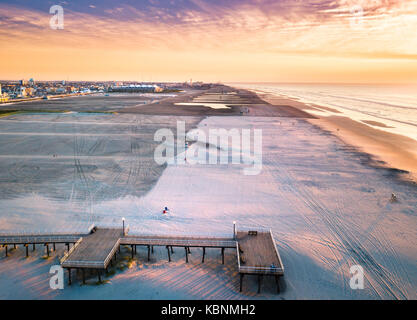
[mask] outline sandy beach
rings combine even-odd
[[[265,281],[262,293],[256,294],[256,280],[251,277],[245,285],[245,290],[239,294],[235,252],[227,252],[225,266],[219,263],[219,251],[208,251],[206,264],[201,263],[201,250],[193,248],[189,264],[185,264],[183,249],[173,253],[173,262],[169,263],[163,249],[157,249],[150,262],[146,262],[146,250],[140,251],[136,260],[108,277],[108,283],[96,286],[93,279],[83,287],[79,282],[56,291],[49,288],[49,269],[64,251],[60,247],[50,260],[42,259],[40,250],[26,259],[23,247],[13,251],[7,259],[0,249],[0,299],[416,299],[417,277],[416,258],[417,254],[416,229],[417,190],[414,184],[403,179],[400,171],[374,164],[371,156],[345,143],[337,136],[319,126],[320,119],[292,102],[257,96],[250,91],[225,87],[215,92],[196,92],[184,97],[114,109],[112,114],[22,114],[1,118],[0,148],[1,180],[0,216],[1,232],[20,230],[79,230],[93,223],[100,225],[118,225],[124,216],[132,232],[151,234],[190,234],[231,235],[233,220],[240,225],[271,228],[286,270],[285,275],[281,280],[282,292],[276,295],[273,281]],[[171,164],[159,167],[153,160],[154,143],[153,135],[158,128],[174,128],[177,120],[184,120],[188,129],[197,128],[206,132],[213,128],[263,129],[262,171],[259,175],[249,176],[242,174],[245,164]],[[365,269],[365,289],[351,290],[349,266],[360,264]],[[231,109],[212,109],[203,103],[217,103],[231,105]],[[167,205],[171,210],[170,216],[161,215],[161,209]],[[392,192],[400,199],[396,204],[389,201]],[[176,104],[200,102],[202,107]],[[130,248],[123,248],[123,254],[128,257]],[[208,153],[218,151],[209,146]]]

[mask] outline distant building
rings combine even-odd
[[[67,86],[66,88],[66,92],[69,93],[73,93],[77,91],[77,89],[75,87],[71,86]]]
[[[26,87],[22,86],[20,86],[18,90],[18,96],[22,97],[26,97],[27,95]]]
[[[154,91],[158,93],[160,93],[164,91],[164,88],[157,86],[155,86],[155,90]]]
[[[1,84],[0,87],[0,103],[7,102],[9,99],[9,95],[6,93],[2,93],[1,88]]]
[[[140,84],[139,85],[131,84],[132,85],[113,86],[109,88],[110,93],[111,92],[117,92],[146,93],[161,92],[164,90],[163,89],[156,85]]]
[[[8,100],[8,95],[6,94],[7,93],[3,94],[1,84],[0,85],[0,103],[7,102]]]
[[[34,96],[36,91],[34,88],[30,87],[26,87],[24,91],[25,91],[25,96]]]

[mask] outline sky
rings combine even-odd
[[[417,0],[143,0],[37,1],[24,0],[8,1],[0,0],[0,79],[75,80],[184,81],[189,80],[211,82],[301,82],[371,83],[417,83]],[[59,4],[64,12],[63,29],[52,29],[50,7]]]

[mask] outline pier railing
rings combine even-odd
[[[104,266],[103,266],[105,269],[112,258],[116,251],[120,245],[121,240],[119,239],[114,246],[109,254],[104,261]]]
[[[0,232],[0,237],[33,237],[38,236],[36,237],[47,236],[53,237],[58,236],[70,236],[85,235],[89,233],[90,232],[70,232],[72,233],[66,232],[55,232],[35,231],[30,231],[26,232]]]
[[[50,236],[48,237],[67,236],[77,236],[86,235],[90,233],[96,227],[95,224],[91,224],[88,228],[83,227],[81,232],[80,230],[81,228],[72,232],[64,231],[54,231],[52,232],[45,229],[46,230],[37,230],[17,231],[0,231],[0,237],[45,237]]]
[[[277,246],[275,240],[273,236],[272,231],[270,231],[270,236],[272,240],[273,246],[275,250],[275,252],[278,257],[278,259],[280,264],[280,268],[282,275],[284,272],[284,266],[282,262],[281,257],[277,248]]]
[[[41,243],[65,243],[76,242],[82,235],[20,235],[22,236],[14,235],[13,236],[0,236],[0,244],[18,244]]]
[[[64,263],[69,256],[82,241],[83,239],[82,237],[67,251],[65,251],[63,256],[60,260],[61,265],[63,263]]]
[[[256,231],[260,233],[270,233],[271,231],[271,229],[270,228],[260,227],[252,227],[242,226],[244,227],[239,226],[238,228],[237,226],[237,232],[243,232]]]
[[[274,267],[256,267],[240,266],[239,268],[239,272],[242,273],[261,273],[259,274],[265,273],[269,274],[271,273],[279,275],[282,275],[283,273],[283,272],[282,268]]]
[[[128,236],[121,239],[121,244],[128,245],[158,245],[162,246],[166,245],[171,246],[203,247],[233,248],[237,247],[236,246],[236,241],[231,238],[209,238],[205,237],[195,238],[196,237],[188,238],[171,237],[163,236],[160,237],[156,236],[149,237],[143,236]]]
[[[129,232],[128,237],[142,237],[151,238],[149,237],[158,238],[172,238],[174,237],[181,238],[206,239],[210,238],[211,239],[233,239],[233,233],[196,233],[184,231],[179,231],[175,230],[162,233],[157,233],[149,231],[144,231],[135,229],[131,229]]]

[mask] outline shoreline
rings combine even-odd
[[[387,132],[375,128],[376,124],[364,124],[342,115],[324,116],[320,116],[314,113],[309,113],[310,110],[325,109],[325,110],[330,108],[317,105],[309,106],[302,102],[285,97],[275,96],[269,92],[261,93],[257,92],[260,98],[269,103],[277,107],[288,105],[310,114],[315,118],[307,118],[306,121],[322,129],[330,132],[341,140],[345,144],[355,147],[360,151],[370,155],[373,161],[371,165],[388,169],[397,169],[401,175],[403,180],[410,180],[417,183],[417,150],[417,141],[402,135]]]

